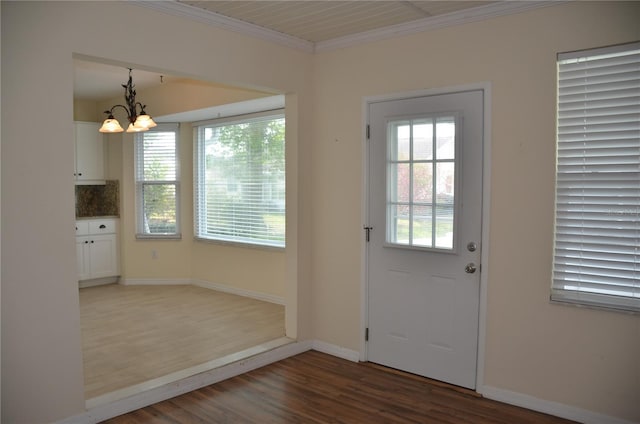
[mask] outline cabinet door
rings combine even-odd
[[[76,237],[77,270],[78,280],[84,280],[90,278],[90,259],[89,255],[90,249],[90,237]]]
[[[99,278],[104,277],[117,276],[119,272],[118,271],[117,243],[115,234],[109,235],[91,235],[89,244],[90,248],[90,262],[91,274],[90,278]]]
[[[75,175],[77,181],[105,180],[104,163],[104,139],[103,134],[98,131],[100,124],[88,122],[75,122],[75,143],[76,165]]]

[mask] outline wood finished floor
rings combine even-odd
[[[171,286],[126,286],[113,284],[80,289],[80,304],[85,384],[85,398],[89,399],[204,363],[284,336],[284,306],[189,285]]]
[[[420,377],[366,364],[358,364],[313,351],[309,351],[236,377],[112,419],[104,422],[110,424],[272,423],[386,423],[467,424],[565,424],[570,421],[482,398],[473,393]]]

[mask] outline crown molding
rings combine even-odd
[[[514,1],[504,1],[474,8],[437,16],[420,19],[405,23],[368,31],[315,43],[252,24],[172,0],[155,1],[141,0],[132,0],[132,4],[200,22],[212,26],[232,31],[310,53],[334,50],[371,42],[403,36],[431,30],[470,23],[502,16],[520,13],[539,8],[561,4],[572,0]]]
[[[543,7],[561,4],[571,0],[554,0],[552,1],[505,1],[442,15],[420,19],[379,29],[372,30],[315,43],[315,52],[329,51],[396,37],[404,36],[426,31],[464,24],[523,12]]]
[[[134,0],[130,3],[172,15],[178,16],[196,21],[212,26],[232,31],[300,50],[310,53],[314,52],[314,43],[295,37],[249,23],[175,1],[175,0],[156,1]]]

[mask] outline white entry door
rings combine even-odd
[[[481,245],[483,134],[483,90],[369,103],[370,135],[368,153],[369,192],[368,201],[368,334],[367,357],[369,361],[473,389],[476,384]]]

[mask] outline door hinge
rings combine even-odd
[[[364,229],[366,232],[366,242],[369,242],[370,240],[370,233],[373,228],[374,227],[366,226],[365,225]]]
[[[371,125],[367,124],[366,129],[366,138],[369,139],[370,139],[370,126]]]
[[[369,341],[369,328],[366,328],[365,331],[365,341]]]

